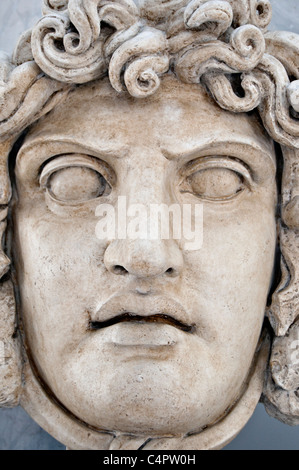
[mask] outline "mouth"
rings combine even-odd
[[[140,315],[128,312],[126,312],[115,316],[107,320],[101,321],[90,321],[89,326],[90,330],[98,330],[112,326],[121,323],[126,322],[141,323],[164,324],[172,326],[178,329],[188,333],[193,333],[195,329],[195,326],[186,324],[167,314],[160,313],[149,315]]]
[[[89,326],[89,330],[102,330],[122,324],[131,325],[135,330],[138,326],[149,327],[155,332],[155,326],[161,329],[163,325],[169,327],[169,326],[186,333],[194,333],[196,329],[195,324],[190,322],[190,317],[180,303],[175,300],[164,295],[141,296],[134,293],[127,294],[119,294],[112,297],[100,307],[94,316],[90,318]]]

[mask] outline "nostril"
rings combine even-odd
[[[112,267],[112,272],[115,274],[119,275],[128,273],[128,272],[123,266],[119,265],[116,265]]]
[[[173,268],[169,268],[166,270],[166,274],[170,276],[176,275],[175,274],[175,269]]]

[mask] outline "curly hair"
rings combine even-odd
[[[0,381],[4,385],[0,393],[0,406],[13,406],[17,404],[22,390],[20,348],[16,331],[15,303],[9,270],[9,260],[5,252],[5,237],[6,221],[11,193],[8,169],[8,158],[12,148],[24,130],[60,103],[73,88],[107,76],[116,93],[127,93],[135,98],[145,98],[155,93],[164,74],[172,73],[184,83],[194,83],[205,87],[221,108],[235,113],[257,111],[265,129],[280,149],[283,157],[283,171],[278,219],[279,232],[280,278],[265,313],[272,328],[272,348],[262,399],[269,413],[288,424],[299,424],[299,367],[294,348],[298,343],[299,333],[298,271],[299,237],[299,35],[282,32],[268,32],[267,28],[271,20],[271,5],[269,0],[172,0],[160,2],[153,0],[44,0],[43,16],[34,28],[21,36],[12,58],[4,55],[0,56],[0,142],[1,150],[0,171],[0,225],[2,240],[2,250],[0,254],[0,273],[2,280],[0,291],[0,339],[5,349],[6,362],[0,369]]]

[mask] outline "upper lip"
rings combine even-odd
[[[145,322],[165,323],[187,332],[194,332],[195,325],[190,323],[185,309],[176,301],[166,296],[161,295],[143,296],[132,294],[126,295],[116,295],[111,298],[105,303],[101,307],[96,314],[91,320],[89,325],[91,329],[101,329],[124,321]]]

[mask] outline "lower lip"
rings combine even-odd
[[[105,343],[111,343],[116,346],[123,347],[139,347],[153,349],[151,348],[172,347],[179,341],[179,336],[183,333],[176,328],[170,325],[159,323],[155,323],[121,322],[100,331]]]

